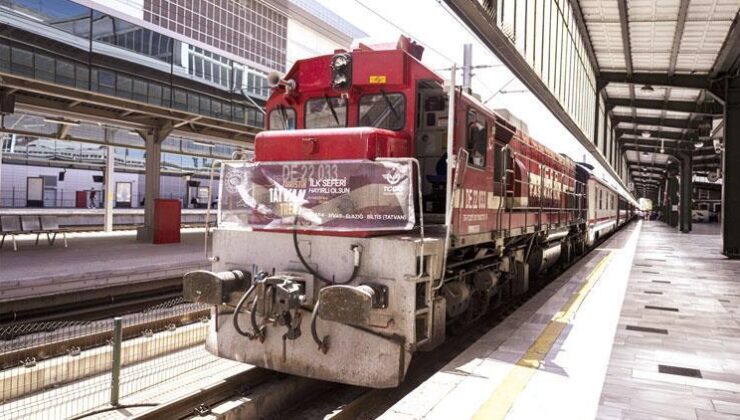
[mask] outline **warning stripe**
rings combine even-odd
[[[579,289],[553,317],[525,354],[515,365],[484,404],[478,410],[474,416],[476,420],[504,419],[521,393],[535,374],[546,356],[562,332],[570,322],[585,298],[601,276],[606,266],[612,257],[613,250],[609,252],[596,266]]]

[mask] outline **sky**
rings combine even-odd
[[[572,135],[550,112],[473,34],[440,0],[316,0],[369,35],[360,41],[367,44],[377,44],[397,41],[402,33],[426,47],[422,62],[448,80],[451,72],[445,70],[455,63],[461,67],[463,60],[463,44],[473,43],[473,65],[489,65],[494,67],[475,70],[472,85],[473,90],[493,109],[505,108],[527,124],[531,136],[554,151],[568,155],[577,162],[588,162],[594,166],[596,174],[617,185],[615,181]],[[457,85],[461,84],[462,74],[458,70]]]

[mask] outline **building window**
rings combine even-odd
[[[284,70],[286,63],[287,29],[288,17],[256,2],[246,2],[207,0],[178,1],[168,0],[146,0],[144,4],[144,20],[172,30],[186,36],[190,36],[217,48],[277,70]]]

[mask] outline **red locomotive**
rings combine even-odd
[[[284,77],[270,75],[274,90],[267,104],[267,130],[256,137],[253,161],[223,162],[217,227],[213,237],[213,271],[197,271],[185,276],[185,298],[216,305],[206,348],[220,356],[292,374],[371,387],[394,387],[402,381],[414,352],[432,350],[444,340],[447,325],[473,323],[490,308],[528,291],[530,278],[558,263],[567,263],[633,216],[632,201],[590,174],[590,169],[546,148],[527,135],[526,126],[504,112],[493,112],[462,88],[445,88],[443,80],[420,62],[423,48],[403,37],[393,49],[366,47],[298,61]]]

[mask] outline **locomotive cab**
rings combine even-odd
[[[367,159],[412,158],[414,172],[421,172],[413,177],[413,206],[416,216],[423,209],[427,223],[443,223],[446,211],[448,118],[449,93],[440,77],[419,63],[424,49],[404,37],[391,49],[371,48],[362,44],[352,52],[338,51],[333,55],[298,61],[284,77],[271,75],[271,82],[275,89],[267,104],[268,131],[258,134],[255,143],[255,161],[314,161],[345,159]],[[368,236],[368,232],[356,232],[357,236]]]

